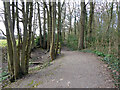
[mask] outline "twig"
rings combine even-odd
[[[0,29],[0,30],[4,36],[8,36],[6,35],[4,35],[6,34]]]

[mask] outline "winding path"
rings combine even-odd
[[[20,88],[28,87],[47,88],[111,88],[115,87],[109,72],[106,67],[106,66],[102,61],[98,60],[99,58],[94,55],[89,53],[85,53],[76,51],[69,51],[63,50],[62,53],[62,55],[57,58],[57,59],[50,64],[53,64],[41,70],[36,73],[32,74],[34,75],[29,75],[25,78],[9,85],[9,87],[13,87]]]

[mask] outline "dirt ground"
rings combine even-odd
[[[110,74],[110,72],[108,70],[106,66],[106,64],[104,64],[102,61],[98,60],[99,58],[93,54],[90,54],[90,53],[83,53],[83,52],[78,52],[78,51],[69,51],[70,50],[64,49],[64,50],[62,50],[62,54],[60,56],[59,55],[57,59],[51,62],[50,64],[50,66],[48,66],[42,69],[38,70],[37,72],[32,72],[26,76],[24,78],[20,79],[17,82],[12,83],[10,85],[7,86],[7,89],[9,87],[9,88],[114,88],[116,86],[114,85],[113,80]],[[38,57],[38,56],[41,56],[39,54],[41,54],[41,53],[38,53],[38,51],[35,51],[34,54],[32,55],[32,60],[34,56],[35,59],[37,54],[38,55],[37,57],[39,58],[37,59],[38,61],[41,60],[42,61],[42,60],[49,60],[47,58],[49,58],[49,54],[45,54],[45,55],[43,55],[43,57]],[[41,60],[40,58],[44,58]]]

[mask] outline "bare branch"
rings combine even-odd
[[[0,30],[5,37],[6,35],[2,30],[1,28]]]
[[[15,6],[17,5],[14,4],[15,7],[22,12],[23,10]],[[14,6],[12,4],[9,6]]]

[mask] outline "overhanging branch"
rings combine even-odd
[[[7,36],[1,29],[0,30],[5,37]]]

